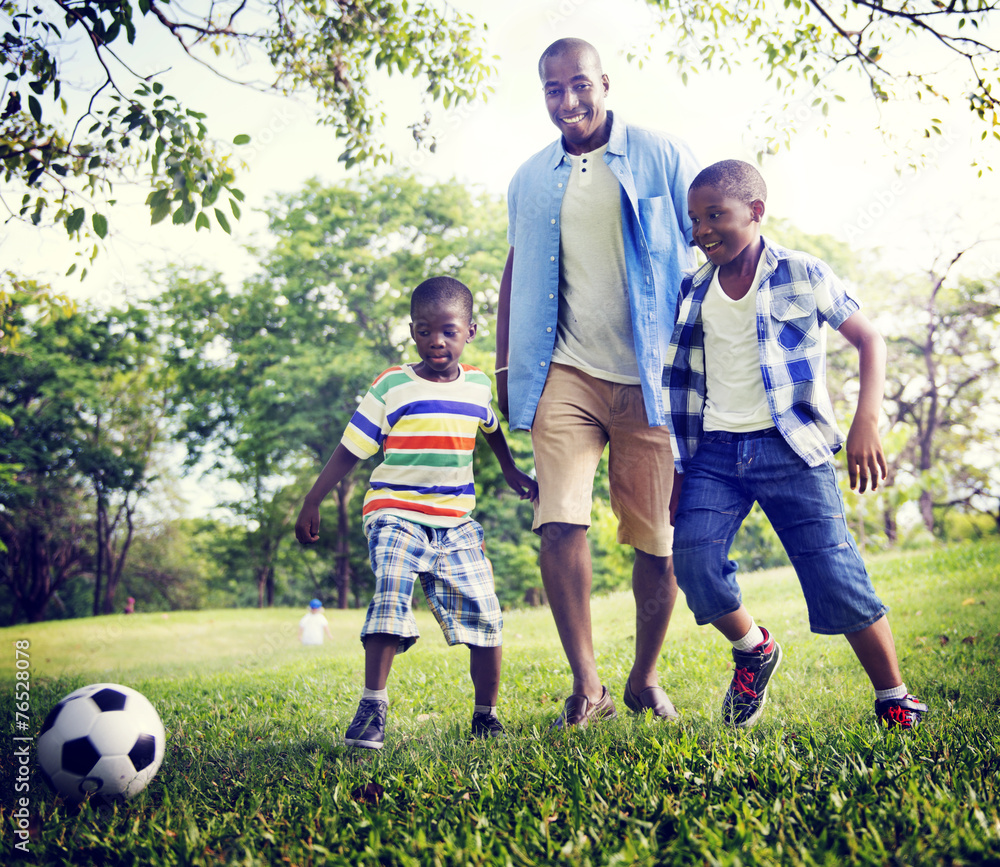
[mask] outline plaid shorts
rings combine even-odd
[[[502,615],[494,587],[492,568],[483,550],[483,528],[472,519],[454,528],[427,527],[393,515],[378,515],[367,527],[371,565],[376,577],[376,586],[361,634],[362,644],[370,634],[399,635],[398,653],[407,650],[419,636],[411,605],[415,579],[419,577],[430,608],[440,625],[449,645],[462,644],[489,647],[502,645]]]

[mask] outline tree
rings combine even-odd
[[[149,342],[137,337],[133,322],[123,311],[98,312],[84,308],[70,316],[53,320],[35,319],[28,296],[18,301],[21,348],[7,350],[0,366],[0,413],[11,421],[0,443],[0,465],[9,468],[0,477],[0,540],[7,551],[0,560],[0,581],[8,586],[18,605],[12,615],[33,621],[42,619],[49,601],[74,578],[87,574],[95,577],[94,611],[107,610],[131,540],[131,515],[148,482],[151,454],[157,438],[157,416],[149,410],[149,385],[146,379]]]
[[[143,48],[165,36],[193,65],[247,87],[314,97],[322,119],[345,144],[339,159],[349,166],[359,161],[384,162],[390,157],[379,136],[386,119],[369,86],[373,75],[399,73],[421,80],[428,98],[448,106],[487,94],[493,68],[484,53],[480,31],[471,18],[435,0],[355,2],[351,0],[221,0],[183,5],[163,0],[47,0],[23,4],[0,0],[4,34],[0,46],[6,75],[0,97],[0,157],[9,191],[0,200],[10,216],[36,225],[59,224],[74,238],[103,239],[109,231],[108,204],[117,185],[139,181],[150,191],[146,201],[153,224],[170,217],[174,224],[195,222],[196,228],[210,228],[212,218],[226,233],[243,200],[229,155],[221,153],[209,134],[208,118],[168,93],[169,75]],[[236,82],[229,68],[255,62],[268,69],[269,83]],[[428,121],[414,123],[414,137],[420,142]],[[83,89],[85,105],[74,101],[75,88]],[[250,140],[241,134],[235,144]]]
[[[297,195],[284,197],[271,212],[270,231],[276,246],[262,257],[260,274],[230,290],[218,276],[173,274],[158,304],[167,364],[174,370],[170,399],[192,464],[210,454],[218,471],[242,483],[249,496],[239,508],[263,535],[257,535],[258,575],[266,576],[282,540],[288,538],[303,490],[332,452],[367,386],[383,368],[399,362],[406,354],[410,290],[429,276],[446,272],[465,281],[476,294],[481,318],[492,314],[506,251],[504,208],[500,200],[471,192],[455,182],[426,186],[407,173],[325,187],[312,181]],[[353,494],[370,470],[362,464],[332,492],[328,505],[337,512],[323,537],[336,541],[336,551],[319,551],[333,559],[339,606],[348,606],[352,574],[365,560],[355,560],[360,531],[351,511]]]
[[[843,100],[843,81],[833,75],[840,70],[860,76],[877,105],[893,100],[935,102],[963,100],[982,128],[982,136],[1000,137],[1000,44],[995,30],[1000,3],[983,0],[793,0],[750,0],[737,4],[708,4],[694,0],[646,0],[657,11],[662,29],[669,31],[677,46],[665,52],[684,80],[703,69],[732,71],[747,58],[767,75],[779,93],[791,99],[801,98],[806,111],[800,122],[815,125],[817,117],[827,115],[831,100]],[[798,124],[787,103],[776,116],[766,118],[765,147],[773,147],[780,135],[787,142]],[[939,119],[928,118],[924,132],[928,136],[942,133]]]
[[[953,276],[965,250],[918,280],[903,281],[893,295],[909,300],[908,309],[895,309],[885,334],[894,360],[887,385],[887,407],[892,427],[903,430],[907,440],[892,469],[897,478],[907,472],[917,488],[919,511],[926,530],[936,532],[941,528],[935,510],[958,505],[974,510],[984,497],[996,499],[998,479],[990,477],[998,462],[994,438],[996,413],[1000,404],[996,376],[1000,368],[997,338],[1000,334],[1000,275],[984,280]]]

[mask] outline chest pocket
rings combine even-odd
[[[676,235],[676,218],[673,207],[673,201],[670,196],[660,196],[651,198],[639,198],[637,203],[640,225],[651,254],[663,254],[669,249]]]
[[[776,339],[783,349],[791,351],[797,350],[801,351],[813,348],[819,343],[820,331],[815,298],[811,293],[797,293],[793,291],[772,293],[771,300],[771,315],[775,330]]]

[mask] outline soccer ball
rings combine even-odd
[[[39,764],[43,775],[51,787],[68,801],[75,803],[91,797],[103,803],[128,799],[140,792],[157,772],[164,754],[165,732],[157,711],[145,696],[129,687],[111,683],[101,683],[82,687],[63,698],[49,713],[39,734],[36,745]]]

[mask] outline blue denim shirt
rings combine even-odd
[[[690,246],[691,224],[687,212],[687,190],[700,168],[686,144],[674,138],[615,121],[611,112],[612,128],[604,160],[621,184],[622,227],[636,355],[649,424],[653,426],[667,423],[661,384],[663,363],[673,326],[677,295],[683,271],[696,263]],[[516,173],[508,189],[508,239],[515,252],[511,287],[508,388],[510,429],[530,429],[548,372],[557,333],[559,293],[560,215],[562,199],[572,168],[560,138],[525,162]]]

